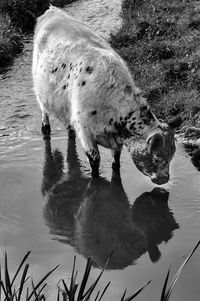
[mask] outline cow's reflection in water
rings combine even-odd
[[[160,252],[157,245],[164,241],[168,241],[172,236],[173,232],[178,226],[168,206],[168,199],[169,193],[165,190],[161,188],[154,188],[152,192],[147,192],[138,197],[131,209],[127,196],[122,185],[119,173],[113,173],[112,178],[110,182],[103,178],[92,179],[85,176],[81,171],[81,166],[76,151],[75,135],[70,130],[67,154],[68,172],[64,175],[64,162],[62,154],[57,150],[52,152],[50,142],[50,140],[45,140],[45,160],[43,174],[42,192],[46,199],[46,204],[44,210],[44,216],[47,224],[55,239],[71,245],[79,252],[86,257],[90,256],[96,265],[102,267],[112,252],[114,252],[107,269],[122,269],[131,264],[138,258],[147,251],[152,261],[158,260],[160,256]]]

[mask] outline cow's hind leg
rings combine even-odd
[[[42,120],[41,131],[44,136],[49,136],[51,132],[50,122],[49,119],[49,115],[45,109],[42,103],[39,98],[38,96],[37,98],[38,102],[40,106],[42,113]]]
[[[118,172],[120,169],[120,160],[121,150],[111,150],[112,154],[114,161],[113,159],[112,167],[113,171],[114,171]]]
[[[43,135],[45,136],[49,136],[51,132],[51,129],[49,119],[49,114],[44,110],[42,110],[42,123],[41,130]]]
[[[49,115],[45,109],[42,102],[38,96],[37,95],[37,100],[39,104],[40,108],[42,112],[42,122],[41,131],[44,136],[49,136],[51,132],[50,122],[49,119]]]

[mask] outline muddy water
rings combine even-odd
[[[22,257],[29,250],[33,251],[30,257],[31,271],[36,279],[56,265],[61,265],[48,282],[48,292],[49,300],[55,300],[55,285],[61,277],[67,280],[71,271],[73,256],[77,254],[77,269],[82,273],[88,256],[92,257],[95,263],[91,275],[91,281],[99,274],[99,266],[103,265],[111,252],[116,250],[98,288],[103,288],[108,281],[112,281],[104,300],[118,300],[126,287],[130,293],[149,280],[153,281],[136,300],[151,301],[159,300],[161,290],[169,265],[172,264],[173,274],[200,237],[200,174],[192,164],[181,143],[177,141],[177,151],[171,165],[171,177],[169,183],[161,187],[155,186],[135,168],[125,149],[122,156],[121,179],[111,172],[111,156],[109,150],[101,148],[102,161],[100,179],[91,181],[88,163],[78,141],[72,135],[69,140],[66,131],[59,122],[53,119],[51,121],[53,133],[51,141],[43,141],[40,132],[40,113],[35,101],[31,79],[31,64],[32,36],[25,37],[25,48],[23,54],[16,59],[13,64],[0,75],[0,219],[0,257],[7,250],[10,260],[10,270],[14,271]],[[89,23],[98,33],[107,38],[110,32],[120,26],[120,1],[88,1],[79,1],[66,9],[69,13]],[[199,282],[200,266],[199,249],[189,262],[174,291],[172,300],[178,301],[199,300],[200,292]]]

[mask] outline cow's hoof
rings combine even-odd
[[[114,162],[112,164],[112,170],[115,172],[119,172],[120,170],[120,165]]]
[[[99,171],[97,170],[92,170],[91,174],[92,176],[92,178],[98,178],[99,176]]]
[[[41,130],[43,135],[45,136],[49,136],[51,133],[51,128],[49,124],[48,125],[44,125],[42,124]]]

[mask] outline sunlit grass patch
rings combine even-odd
[[[121,28],[117,34],[111,36],[110,43],[126,61],[137,83],[150,98],[152,107],[163,120],[169,120],[173,117],[170,112],[175,112],[170,109],[171,105],[171,96],[174,92],[177,96],[172,98],[174,102],[178,101],[178,107],[184,92],[185,96],[182,104],[186,108],[185,113],[181,111],[184,121],[183,125],[187,124],[192,125],[196,123],[196,116],[192,115],[193,111],[193,103],[188,96],[191,92],[195,96],[194,101],[194,106],[198,105],[200,109],[200,101],[197,105],[196,96],[199,98],[200,86],[200,37],[199,33],[200,23],[200,6],[198,2],[194,1],[172,0],[173,1],[161,0],[144,1],[130,0],[124,0],[122,3],[122,13],[123,23]],[[161,100],[165,97],[164,110],[161,106],[157,107],[157,100],[154,104],[154,99]]]

